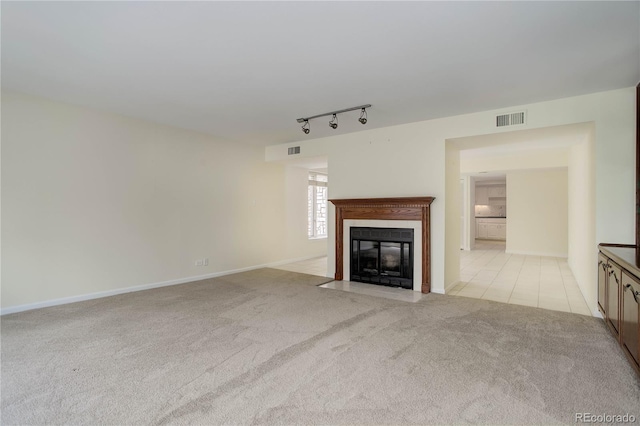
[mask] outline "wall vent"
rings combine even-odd
[[[526,115],[524,111],[519,111],[521,112],[516,112],[499,115],[496,118],[496,127],[503,127],[508,126],[521,125],[525,124]]]
[[[288,150],[288,155],[300,154],[300,146],[295,146],[297,147],[289,147]]]

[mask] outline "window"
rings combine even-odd
[[[310,172],[308,183],[308,238],[327,238],[327,220],[328,178],[326,174]]]

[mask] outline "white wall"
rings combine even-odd
[[[287,166],[285,170],[285,183],[286,189],[285,193],[286,217],[285,227],[286,231],[286,253],[285,257],[291,259],[302,259],[314,257],[325,256],[327,252],[327,238],[313,239],[308,239],[308,204],[307,200],[308,194],[309,169],[291,166]],[[330,196],[331,190],[329,183],[328,192]]]
[[[460,157],[458,149],[447,143],[445,156],[446,164],[446,186],[445,190],[447,195],[445,199],[447,213],[456,211],[458,214],[447,214],[445,217],[446,236],[445,243],[445,252],[449,253],[460,250],[460,213],[461,209],[460,202],[461,199],[459,178],[460,176]],[[459,256],[447,256],[445,259],[445,292],[455,286],[458,282],[460,278],[460,260]]]
[[[596,305],[597,301],[597,287],[591,284],[597,281],[597,254],[595,230],[595,183],[594,168],[595,164],[594,151],[594,142],[595,128],[589,132],[582,143],[571,146],[569,158],[568,175],[568,263],[585,299],[593,312],[597,313]]]
[[[7,308],[97,293],[102,294],[129,288],[183,280],[282,260],[285,255],[285,174],[283,165],[265,163],[263,148],[242,146],[217,140],[210,136],[17,94],[2,93],[2,308]],[[194,261],[207,257],[211,260],[208,266],[195,266]]]
[[[445,257],[459,256],[458,240],[445,246],[445,214],[460,215],[458,210],[445,213],[445,196],[449,196],[445,188],[445,144],[447,139],[507,132],[513,129],[495,127],[495,115],[515,110],[527,110],[527,123],[521,129],[532,129],[591,122],[595,123],[595,168],[596,172],[595,213],[596,241],[634,243],[635,213],[635,87],[525,105],[506,107],[502,109],[370,130],[320,139],[310,139],[266,147],[265,157],[269,162],[287,158],[287,147],[300,145],[304,156],[324,156],[328,157],[332,198],[350,198],[408,196],[436,196],[432,207],[432,290],[444,292],[445,281],[450,282],[451,278],[445,280]],[[378,174],[371,172],[383,165],[390,165],[390,173]],[[375,104],[370,113],[370,124],[375,123]],[[330,266],[334,265],[331,243],[329,247]],[[333,217],[328,238],[333,241]],[[447,178],[456,175],[447,173]],[[455,176],[456,188],[459,179]],[[589,284],[595,288],[595,281]]]
[[[473,191],[470,185],[471,177],[469,176],[460,176],[460,186],[461,194],[460,192],[461,223],[460,227],[461,239],[461,250],[471,250],[470,225],[470,214],[471,208],[470,201]]]
[[[568,147],[559,148],[533,149],[528,151],[499,155],[476,158],[460,158],[460,173],[465,174],[478,173],[484,171],[499,171],[504,172],[512,170],[532,169],[541,168],[568,167]]]
[[[409,124],[361,132],[323,139],[329,152],[330,199],[407,196],[432,196],[436,198],[431,205],[431,220],[443,225],[444,199],[444,161],[434,164],[424,160],[432,157],[444,159],[444,145],[431,143],[425,136],[420,124]],[[436,292],[444,292],[444,253],[439,250],[432,250],[432,262],[440,266],[432,269],[432,283],[437,284],[432,289]],[[444,245],[444,227],[431,227],[431,243],[441,247]],[[329,223],[329,241],[333,243],[335,239],[335,210],[331,204]],[[329,244],[328,251],[330,276],[335,273],[335,257],[333,244]],[[387,173],[375,173],[371,170],[380,170],[385,167],[389,168]]]
[[[468,251],[475,249],[476,224],[475,215],[475,193],[476,179],[473,177],[468,177],[468,195],[467,216],[467,220],[469,232],[467,238],[469,241]]]
[[[546,256],[567,257],[568,243],[568,177],[566,168],[561,170],[538,170],[514,172],[507,173],[507,236],[506,253],[526,254]]]

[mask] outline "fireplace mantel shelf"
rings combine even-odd
[[[335,280],[339,281],[343,280],[343,238],[344,234],[343,223],[344,219],[381,220],[417,220],[422,222],[422,282],[421,287],[422,293],[430,293],[430,205],[436,197],[400,197],[396,198],[337,199],[328,200],[335,205],[336,211],[335,217],[336,221],[336,238],[335,245],[336,249],[335,256],[336,263]]]

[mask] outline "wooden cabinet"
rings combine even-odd
[[[605,319],[606,317],[606,301],[607,287],[606,289],[608,266],[608,258],[601,253],[599,253],[598,256],[598,308]]]
[[[640,269],[640,249],[636,250],[635,246],[608,244],[599,244],[600,252],[598,256],[598,307],[602,314],[609,329],[619,343],[623,351],[638,374],[640,374]]]
[[[618,265],[610,259],[608,261],[609,266],[608,270],[607,297],[606,318],[610,327],[612,328],[612,332],[617,336],[619,335],[620,325],[620,298],[622,274],[620,266]]]
[[[623,271],[621,279],[622,303],[622,321],[621,328],[622,344],[624,348],[638,365],[640,365],[640,315],[639,311],[640,297],[640,282]]]

